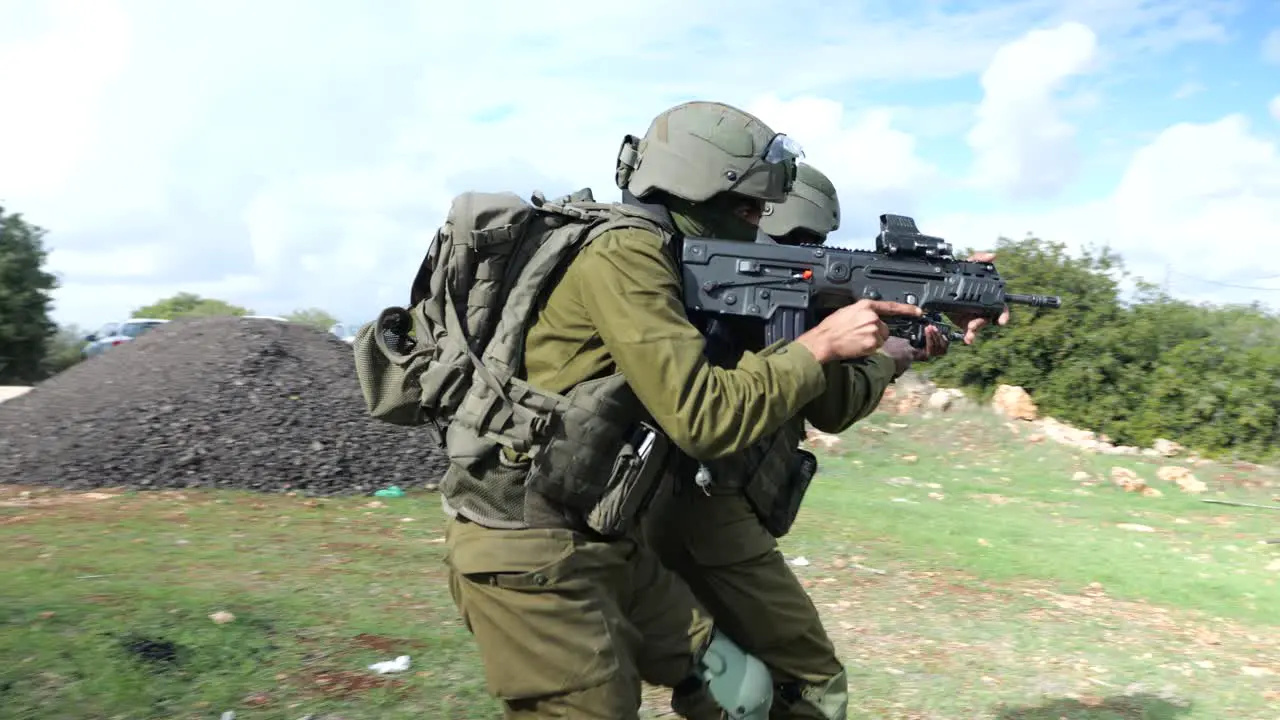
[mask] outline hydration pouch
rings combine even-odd
[[[600,498],[585,515],[587,525],[597,533],[610,538],[626,535],[636,527],[638,520],[647,509],[666,476],[665,470],[670,444],[664,433],[647,423],[641,422],[624,443],[614,463],[609,479]]]

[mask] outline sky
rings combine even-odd
[[[616,200],[613,166],[622,136],[643,133],[654,116],[683,100],[714,100],[741,107],[802,144],[807,161],[827,174],[839,188],[844,220],[831,243],[871,248],[880,213],[913,214],[923,231],[976,250],[1030,234],[1078,249],[1106,245],[1123,257],[1130,271],[1193,301],[1280,303],[1280,4],[1267,0],[884,0],[698,0],[561,2],[365,0],[0,0],[0,89],[0,206],[48,230],[49,268],[61,278],[53,317],[91,329],[180,290],[223,299],[267,315],[320,306],[349,324],[369,321],[382,307],[406,302],[409,284],[453,196],[468,190],[563,193],[586,186],[600,199]]]

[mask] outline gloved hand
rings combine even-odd
[[[914,348],[907,339],[896,337],[888,337],[880,351],[895,361],[895,379],[899,377],[909,369],[914,361],[923,361],[946,354],[949,348],[950,341],[946,335],[933,326],[927,326],[925,330],[926,343],[924,348]]]

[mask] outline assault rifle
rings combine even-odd
[[[687,308],[698,315],[752,317],[766,322],[765,337],[767,345],[782,339],[793,340],[833,311],[862,299],[894,301],[919,306],[924,314],[919,318],[885,318],[891,334],[908,339],[915,348],[924,347],[926,326],[934,325],[952,340],[963,340],[964,333],[946,324],[941,315],[952,312],[970,313],[996,321],[1007,304],[1059,309],[1060,297],[1005,293],[1005,283],[992,263],[955,260],[950,244],[940,238],[921,234],[911,217],[887,214],[880,216],[880,229],[874,252],[815,245],[790,245],[685,237],[682,251],[683,281]]]

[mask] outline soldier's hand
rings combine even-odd
[[[922,314],[920,308],[909,304],[885,301],[862,300],[832,313],[817,326],[800,336],[796,341],[808,348],[821,363],[866,357],[878,351],[889,337],[889,329],[881,318],[895,316],[918,317]]]
[[[910,368],[917,356],[916,348],[912,347],[907,339],[896,337],[889,337],[882,349],[883,353],[894,361],[895,365],[894,378],[900,377]]]
[[[964,341],[966,345],[971,345],[975,340],[978,332],[988,324],[988,319],[968,313],[950,313],[946,316],[954,324],[964,330],[965,334]],[[988,252],[976,252],[966,260],[974,262],[994,262],[996,254]],[[1001,326],[1006,325],[1010,318],[1009,308],[1005,306],[996,323]]]
[[[915,361],[924,361],[947,354],[949,347],[950,340],[947,334],[934,325],[928,325],[925,329],[925,347],[920,349],[912,348]]]
[[[899,337],[889,337],[883,345],[882,352],[895,362],[895,378],[902,375],[917,361],[926,361],[946,354],[949,346],[949,340],[946,335],[933,325],[925,327],[925,345],[922,349],[913,347],[907,339]]]

